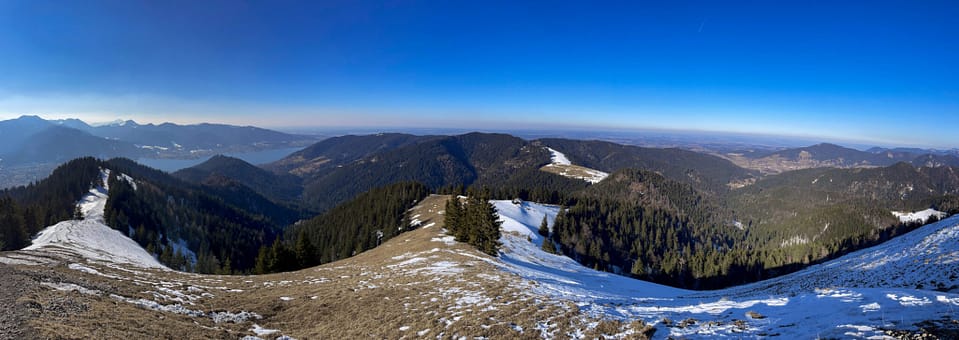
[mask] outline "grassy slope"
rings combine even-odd
[[[45,266],[14,266],[17,278],[30,278],[35,282],[58,282],[74,284],[101,291],[99,296],[33,286],[29,295],[18,300],[17,307],[31,311],[27,330],[49,338],[236,338],[255,334],[250,331],[254,323],[280,331],[267,337],[287,335],[300,339],[323,338],[399,338],[427,330],[422,336],[435,337],[441,333],[500,338],[539,338],[536,321],[549,320],[555,325],[554,335],[580,328],[590,320],[582,318],[573,305],[542,303],[537,296],[527,293],[530,283],[497,269],[469,246],[438,241],[443,223],[439,211],[445,203],[446,196],[431,196],[415,209],[424,225],[435,225],[403,234],[375,249],[341,261],[296,272],[258,276],[219,276],[150,271],[138,269],[136,273],[102,264],[83,263],[103,274],[97,275],[70,269],[66,265],[74,261],[52,257],[48,254],[4,253],[8,257],[39,257],[56,264]],[[151,291],[173,296],[160,288],[175,290],[194,297],[183,307],[201,311],[254,311],[264,319],[237,323],[213,323],[210,317],[194,317],[145,309],[109,296],[113,294],[129,298],[156,301],[169,306],[177,302],[152,295]],[[621,332],[618,322],[611,333]],[[426,260],[410,260],[418,256]],[[518,326],[526,331],[519,334]],[[285,302],[281,297],[293,298]]]

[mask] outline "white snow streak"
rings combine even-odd
[[[945,217],[948,214],[931,208],[921,211],[908,213],[904,212],[893,211],[892,214],[899,218],[899,220],[903,223],[915,222],[924,223],[934,216],[941,218]]]
[[[572,165],[572,164],[568,158],[562,153],[554,149],[546,147],[551,154],[551,160],[552,164],[561,165]]]
[[[105,225],[103,214],[109,188],[107,182],[110,170],[104,170],[100,173],[105,186],[92,188],[78,203],[83,216],[83,220],[69,220],[60,222],[41,231],[29,246],[23,249],[28,251],[47,250],[54,252],[66,251],[80,256],[89,260],[103,261],[128,264],[144,268],[167,269],[149,254],[137,243],[122,233]]]

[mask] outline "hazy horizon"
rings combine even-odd
[[[877,142],[821,136],[812,136],[697,130],[634,128],[567,126],[534,128],[522,127],[479,127],[391,126],[263,126],[238,122],[205,121],[187,122],[138,120],[134,117],[102,121],[92,121],[72,116],[21,115],[11,118],[0,116],[0,121],[19,118],[25,116],[36,116],[46,120],[79,119],[92,126],[99,126],[131,120],[140,125],[171,123],[182,125],[204,123],[259,127],[286,133],[331,137],[345,135],[365,135],[381,133],[404,133],[422,135],[454,135],[474,132],[489,133],[505,133],[528,139],[544,138],[548,137],[603,140],[633,144],[677,146],[689,146],[695,144],[712,144],[775,147],[801,147],[824,143],[836,144],[854,149],[865,150],[873,147],[894,148],[918,148],[942,150],[959,149],[954,147],[938,147],[921,145],[895,144],[881,141]],[[648,143],[634,143],[638,140],[646,140]]]
[[[581,4],[505,3],[496,6],[443,3],[380,4],[359,2],[253,3],[215,2],[183,4],[104,1],[97,3],[0,2],[0,70],[0,120],[35,114],[52,119],[77,118],[94,123],[129,118],[141,123],[188,123],[211,122],[274,128],[420,128],[494,130],[519,129],[661,131],[744,134],[894,146],[953,148],[959,146],[959,81],[959,49],[953,39],[959,31],[952,22],[959,10],[955,2],[868,2],[818,3],[796,2],[710,4],[701,2]]]

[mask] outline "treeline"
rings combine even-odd
[[[941,197],[928,201],[929,206],[931,206],[936,210],[945,212],[951,215],[959,214],[959,196],[953,195],[948,195]]]
[[[898,224],[862,232],[862,215],[845,213],[849,207],[838,207],[832,212],[824,212],[832,221],[826,234],[806,237],[792,244],[782,242],[790,235],[787,231],[743,230],[727,225],[692,223],[690,218],[676,215],[668,211],[630,202],[603,199],[585,198],[560,213],[556,219],[550,238],[561,246],[559,251],[586,266],[681,288],[696,289],[716,289],[770,278],[794,272],[811,264],[820,263],[869,246],[875,245],[919,227],[920,223]]]
[[[518,198],[523,200],[547,204],[566,205],[571,205],[576,198],[578,192],[590,187],[590,183],[579,179],[566,177],[534,168],[517,170],[514,175],[497,180],[487,180],[470,188],[475,191],[482,190],[489,191],[490,199],[513,199]],[[467,193],[460,188],[459,191],[452,190],[448,193],[462,195]]]
[[[99,179],[101,162],[95,158],[87,157],[70,161],[55,169],[49,177],[39,182],[28,185],[0,191],[0,250],[17,250],[29,245],[31,236],[46,227],[74,217],[77,202]]]
[[[639,204],[606,199],[584,198],[558,215],[555,222],[551,239],[561,245],[559,251],[586,266],[599,270],[614,272],[664,284],[687,288],[710,288],[726,282],[712,282],[717,277],[727,275],[753,266],[747,253],[737,251],[737,242],[743,239],[742,233],[737,230],[715,225],[702,225],[691,223],[690,218],[677,215],[669,211]]]
[[[489,201],[489,196],[488,192],[471,195],[462,200],[455,196],[451,197],[446,203],[444,221],[447,230],[457,241],[467,243],[474,246],[479,250],[491,256],[498,256],[501,223],[495,208]]]
[[[343,259],[373,248],[412,227],[406,212],[429,194],[429,190],[425,185],[414,182],[402,182],[371,190],[312,219],[301,222],[287,229],[284,240],[277,239],[271,244],[260,248],[256,257],[254,273],[258,274],[296,270]]]

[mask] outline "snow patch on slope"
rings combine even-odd
[[[500,240],[503,244],[500,260],[504,263],[503,269],[539,283],[534,290],[540,293],[568,298],[575,297],[585,301],[632,300],[632,296],[643,296],[642,300],[666,296],[671,296],[685,292],[684,290],[652,284],[618,275],[588,269],[569,257],[547,253],[539,249],[545,239],[538,234],[538,227],[544,215],[548,217],[548,223],[551,230],[559,210],[558,206],[526,202],[516,205],[510,201],[492,200],[503,224],[504,233]],[[533,238],[533,242],[528,241],[527,237]]]
[[[538,228],[544,217],[547,217],[549,230],[552,230],[553,222],[559,211],[559,207],[528,202],[519,200],[511,201],[492,201],[500,217],[502,224],[501,228],[504,232],[511,233],[515,233],[523,237],[529,237],[537,246],[541,246],[544,239],[538,232]],[[530,226],[536,227],[530,230]]]
[[[931,208],[916,212],[903,212],[893,211],[892,214],[899,218],[900,222],[905,223],[915,222],[924,223],[934,216],[941,219],[948,215],[944,212],[942,212]]]
[[[197,262],[197,255],[191,250],[189,248],[186,241],[181,238],[176,241],[171,243],[174,251],[184,256],[191,266],[196,266]]]
[[[128,183],[133,189],[135,192],[138,188],[137,185],[133,178],[128,175],[120,173],[118,176],[120,179]]]
[[[105,225],[104,216],[104,208],[109,190],[108,181],[110,170],[106,169],[101,171],[102,185],[92,189],[77,203],[83,215],[83,220],[71,220],[63,221],[42,230],[35,238],[30,246],[23,249],[27,251],[48,251],[56,253],[67,252],[78,255],[89,260],[104,261],[132,265],[145,268],[167,269],[148,253],[137,243],[122,233]]]
[[[571,161],[562,153],[554,149],[546,147],[551,154],[551,160],[552,164],[559,165],[572,165]]]
[[[716,291],[691,291],[664,286],[586,268],[568,257],[546,253],[538,248],[542,241],[536,232],[543,216],[548,216],[551,224],[559,207],[526,202],[516,205],[509,201],[491,201],[497,208],[504,222],[501,254],[494,264],[531,282],[530,292],[556,300],[573,302],[587,315],[627,320],[641,319],[659,328],[655,335],[691,338],[710,338],[724,336],[758,336],[777,334],[786,338],[833,337],[843,338],[884,336],[882,329],[916,329],[917,322],[954,316],[955,306],[959,305],[959,295],[914,288],[929,279],[955,286],[959,264],[959,216],[929,225],[875,247],[852,253],[838,259],[779,278]],[[662,324],[664,317],[675,321],[693,319],[693,323],[682,326]],[[882,317],[896,314],[896,318]]]

